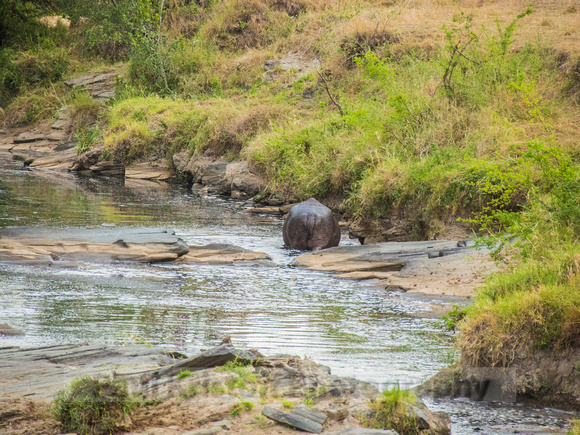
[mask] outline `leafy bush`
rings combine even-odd
[[[26,51],[18,52],[10,48],[0,48],[0,105],[7,105],[14,98],[34,86],[46,86],[60,80],[67,71],[70,64],[69,59],[70,49],[55,46],[53,42],[48,40],[43,44]]]
[[[444,326],[446,330],[450,331],[454,331],[458,325],[459,322],[464,319],[467,312],[466,308],[462,307],[455,303],[451,303],[453,309],[448,312],[447,314],[442,316],[442,321]]]
[[[127,58],[132,48],[140,44],[155,31],[159,18],[153,4],[150,0],[117,0],[113,2],[89,2],[77,0],[71,0],[66,10],[70,16],[72,24],[78,24],[80,33],[83,39],[81,48],[85,54],[104,58],[112,61],[116,61]]]
[[[132,49],[130,57],[129,76],[133,84],[147,89],[152,92],[162,95],[169,94],[175,91],[179,83],[179,77],[172,61],[171,52],[174,49],[169,45],[165,39],[156,41],[151,37],[145,37],[140,44]]]
[[[121,382],[95,379],[91,377],[84,377],[73,380],[68,388],[59,392],[54,401],[52,408],[52,412],[56,419],[62,423],[64,431],[76,432],[82,435],[89,434],[109,434],[116,431],[119,423],[138,406],[138,402],[129,396],[126,385]]]

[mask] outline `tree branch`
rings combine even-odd
[[[329,96],[332,102],[338,109],[342,117],[344,117],[344,113],[341,105],[333,96],[330,91],[327,80],[325,78],[322,74],[317,68],[316,70],[318,74],[322,80],[324,82],[327,93]]]

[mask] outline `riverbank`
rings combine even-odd
[[[161,179],[172,174],[205,190],[258,200],[280,213],[279,205],[314,197],[341,214],[351,236],[366,243],[389,241],[461,240],[472,230],[484,238],[495,259],[506,266],[479,293],[474,306],[456,310],[451,326],[458,327],[464,366],[500,368],[513,365],[520,358],[534,361],[536,349],[558,358],[579,345],[578,242],[580,233],[579,120],[578,7],[573,2],[539,1],[525,10],[518,1],[389,2],[366,0],[359,2],[288,2],[248,0],[173,3],[157,11],[150,2],[143,5],[142,15],[119,14],[117,8],[132,7],[132,2],[119,0],[105,6],[53,11],[71,14],[72,27],[37,28],[22,39],[18,25],[2,41],[0,110],[13,152],[35,146],[51,154],[60,145],[67,157],[20,155],[25,164],[95,173]],[[560,383],[545,369],[549,379],[531,383],[536,397],[542,396],[542,386]],[[116,74],[114,93],[109,89]]]
[[[141,404],[122,420],[115,421],[115,432],[138,434],[162,433],[167,435],[188,434],[216,434],[287,433],[287,419],[296,427],[311,433],[346,434],[364,434],[362,427],[374,427],[378,408],[372,403],[380,403],[381,396],[373,385],[352,379],[333,376],[328,368],[294,356],[264,357],[256,351],[238,351],[229,343],[188,358],[179,352],[170,352],[163,348],[132,344],[117,347],[80,345],[55,346],[33,349],[0,349],[2,407],[0,429],[21,433],[61,433],[76,427],[64,427],[47,412],[46,408],[71,381],[88,376],[126,384],[130,395],[139,399]],[[409,407],[405,413],[420,434],[450,434],[450,420],[444,413],[431,413],[418,398],[409,398],[403,405]],[[84,423],[98,425],[99,420]],[[387,431],[375,433],[394,434]]]

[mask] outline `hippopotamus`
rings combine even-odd
[[[284,244],[291,249],[304,250],[311,250],[315,251],[331,247],[338,246],[341,238],[340,228],[330,209],[313,198],[307,200],[292,207],[283,225],[283,236]]]

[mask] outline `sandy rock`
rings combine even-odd
[[[201,183],[208,187],[208,192],[214,194],[224,194],[229,193],[231,189],[226,179],[226,170],[228,163],[224,161],[218,161],[210,163],[206,168],[201,176]]]
[[[18,144],[29,143],[39,141],[46,139],[45,135],[43,134],[31,132],[23,132],[13,139],[13,143]]]
[[[78,155],[76,151],[72,148],[67,150],[51,154],[47,156],[40,157],[34,158],[34,160],[27,165],[33,168],[39,168],[57,170],[72,170],[76,161]]]
[[[95,99],[105,102],[114,97],[117,77],[121,77],[115,72],[100,73],[90,72],[87,74],[64,82],[66,85],[72,88],[82,88],[87,90],[91,95]]]
[[[396,242],[357,246],[342,246],[300,255],[292,262],[293,266],[316,270],[338,272],[342,278],[361,279],[383,279],[389,288],[418,293],[463,296],[472,296],[476,288],[483,283],[483,276],[497,268],[486,250],[476,251],[468,246],[457,247],[457,241],[428,241],[426,242]]]
[[[0,349],[0,397],[7,398],[16,398],[25,396],[32,399],[50,401],[58,391],[74,378],[89,374],[100,376],[111,375],[113,371],[122,368],[126,370],[141,371],[169,364],[173,361],[167,354],[166,349],[159,347],[151,348],[145,345],[132,344],[125,346],[113,346],[78,344],[71,344],[24,349],[14,348]]]
[[[246,364],[250,364],[255,362],[259,359],[256,355],[250,352],[237,350],[232,344],[224,344],[201,353],[201,354],[178,362],[169,367],[162,369],[152,376],[159,378],[165,376],[173,376],[184,370],[199,370],[223,365],[227,362],[237,360]]]
[[[172,233],[162,229],[134,229],[126,228],[121,231],[112,229],[78,229],[34,228],[20,227],[0,230],[0,261],[21,264],[31,264],[24,261],[45,261],[51,263],[56,258],[78,259],[96,261],[125,261],[150,263],[174,260],[186,254],[189,250],[186,244]]]
[[[374,429],[360,428],[348,428],[350,429],[345,429],[339,432],[328,433],[328,435],[398,435],[397,431],[389,430]]]
[[[180,258],[178,262],[180,264],[227,264],[238,263],[263,262],[272,259],[266,254],[261,252],[253,251],[229,244],[210,244],[202,246],[190,246],[188,254]]]
[[[68,125],[70,121],[70,111],[68,106],[63,106],[58,110],[56,114],[57,116],[57,120],[52,124],[51,128],[57,130],[64,130]]]
[[[174,153],[172,159],[173,157],[173,164],[175,168],[178,173],[186,172],[186,168],[190,160],[189,156],[189,152],[186,150],[181,150],[181,151]]]

